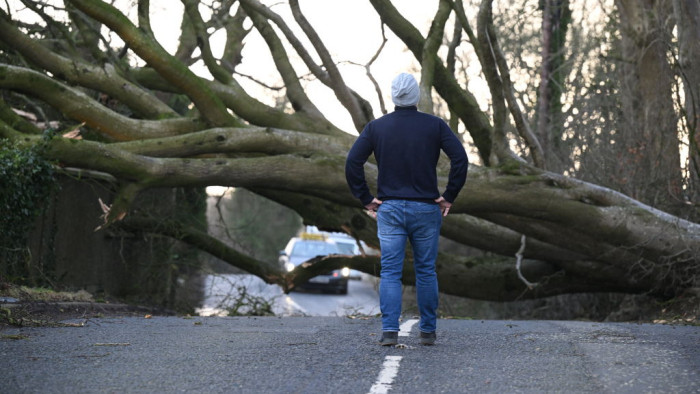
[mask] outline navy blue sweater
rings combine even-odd
[[[385,115],[368,123],[348,154],[345,170],[347,182],[353,195],[365,205],[369,204],[373,198],[366,181],[363,165],[373,152],[378,166],[377,199],[382,200],[398,199],[432,201],[440,196],[437,183],[436,168],[441,150],[445,151],[451,162],[448,183],[442,196],[450,203],[454,201],[466,181],[468,161],[463,145],[441,118],[417,111],[416,106],[411,107],[396,107],[394,112]]]

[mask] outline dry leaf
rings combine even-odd
[[[99,218],[105,222],[99,226],[95,228],[95,232],[105,227],[110,223],[108,219],[109,214],[112,207],[106,204],[98,197],[98,201],[103,212],[103,214]],[[123,211],[125,212],[120,212],[114,220],[115,221],[120,221],[126,216],[127,212]]]
[[[21,116],[33,122],[37,122],[37,118],[35,114],[24,111],[14,108],[11,110],[20,116]]]
[[[74,130],[63,134],[62,136],[63,138],[74,139],[82,139],[82,137],[80,135],[80,130]]]
[[[82,139],[81,135],[80,137],[80,132],[81,132],[80,128],[85,125],[85,121],[74,128],[70,131],[67,132],[62,135],[64,138],[73,139]]]
[[[108,216],[110,210],[110,206],[104,203],[101,199],[102,198],[98,198],[98,201],[103,212],[103,213],[104,214],[99,217],[104,220],[103,224],[95,228],[95,232],[101,229],[108,224],[107,216]]]

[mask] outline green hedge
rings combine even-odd
[[[52,164],[41,156],[44,144],[40,144],[29,147],[16,144],[8,140],[0,140],[0,275],[6,280],[17,283],[27,282],[30,275],[29,270],[30,258],[26,243],[28,235],[32,228],[36,218],[47,204],[49,196],[56,184],[53,175]]]

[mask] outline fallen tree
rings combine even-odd
[[[149,23],[149,1],[139,1],[137,26],[112,5],[96,0],[68,0],[63,10],[38,2],[24,2],[44,20],[38,25],[27,24],[3,12],[0,18],[0,39],[7,62],[0,64],[0,85],[4,99],[0,116],[0,137],[24,145],[45,144],[44,155],[65,171],[88,170],[113,180],[119,191],[106,209],[104,227],[118,226],[129,231],[164,235],[188,243],[286,290],[325,270],[346,266],[376,275],[380,260],[375,256],[331,256],[313,260],[289,275],[277,264],[254,260],[205,233],[178,222],[158,220],[129,211],[135,198],[148,188],[223,185],[244,188],[295,210],[309,223],[328,230],[343,231],[376,247],[376,224],[351,196],[344,181],[344,158],[355,138],[329,122],[306,94],[275,25],[305,63],[313,76],[331,89],[349,113],[358,132],[373,117],[369,102],[347,86],[325,47],[303,17],[297,1],[289,1],[291,9],[319,57],[322,65],[316,63],[279,15],[255,0],[225,1],[211,9],[213,17],[205,23],[194,0],[183,0],[185,7],[179,49],[174,55],[165,51],[154,38]],[[436,49],[386,1],[371,1],[382,20],[401,39],[422,64],[431,65],[432,86],[470,133],[485,165],[471,165],[467,184],[443,224],[442,236],[489,253],[487,257],[466,257],[441,254],[438,265],[442,292],[486,300],[507,300],[584,292],[628,292],[671,296],[697,283],[700,266],[700,225],[644,204],[611,189],[538,168],[512,152],[469,91],[463,88],[438,57]],[[251,31],[243,26],[248,19],[270,48],[293,111],[269,107],[248,94],[233,77],[244,37]],[[31,97],[33,109],[46,108],[45,120],[60,121],[59,131],[46,138],[38,126],[13,112],[21,101],[19,97]],[[228,33],[223,57],[216,59],[210,51],[211,31],[220,29]],[[102,51],[101,27],[119,35],[125,46]],[[206,64],[213,80],[195,75],[188,67],[197,57]],[[194,111],[178,113],[167,99],[189,102]],[[443,0],[437,13],[464,12],[452,2]],[[490,1],[481,6],[482,31],[489,23]],[[128,66],[124,53],[143,59],[145,67]],[[370,163],[365,167],[370,183],[376,181],[376,167]],[[406,265],[405,282],[412,283],[411,264]],[[443,162],[439,175],[444,185],[446,170]],[[441,37],[443,32],[437,28],[428,33]]]

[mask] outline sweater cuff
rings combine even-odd
[[[453,203],[456,198],[456,195],[447,191],[445,191],[442,195],[443,198],[451,204]]]
[[[368,193],[366,196],[362,196],[360,199],[361,202],[363,206],[364,207],[372,202],[374,198],[374,196]]]

